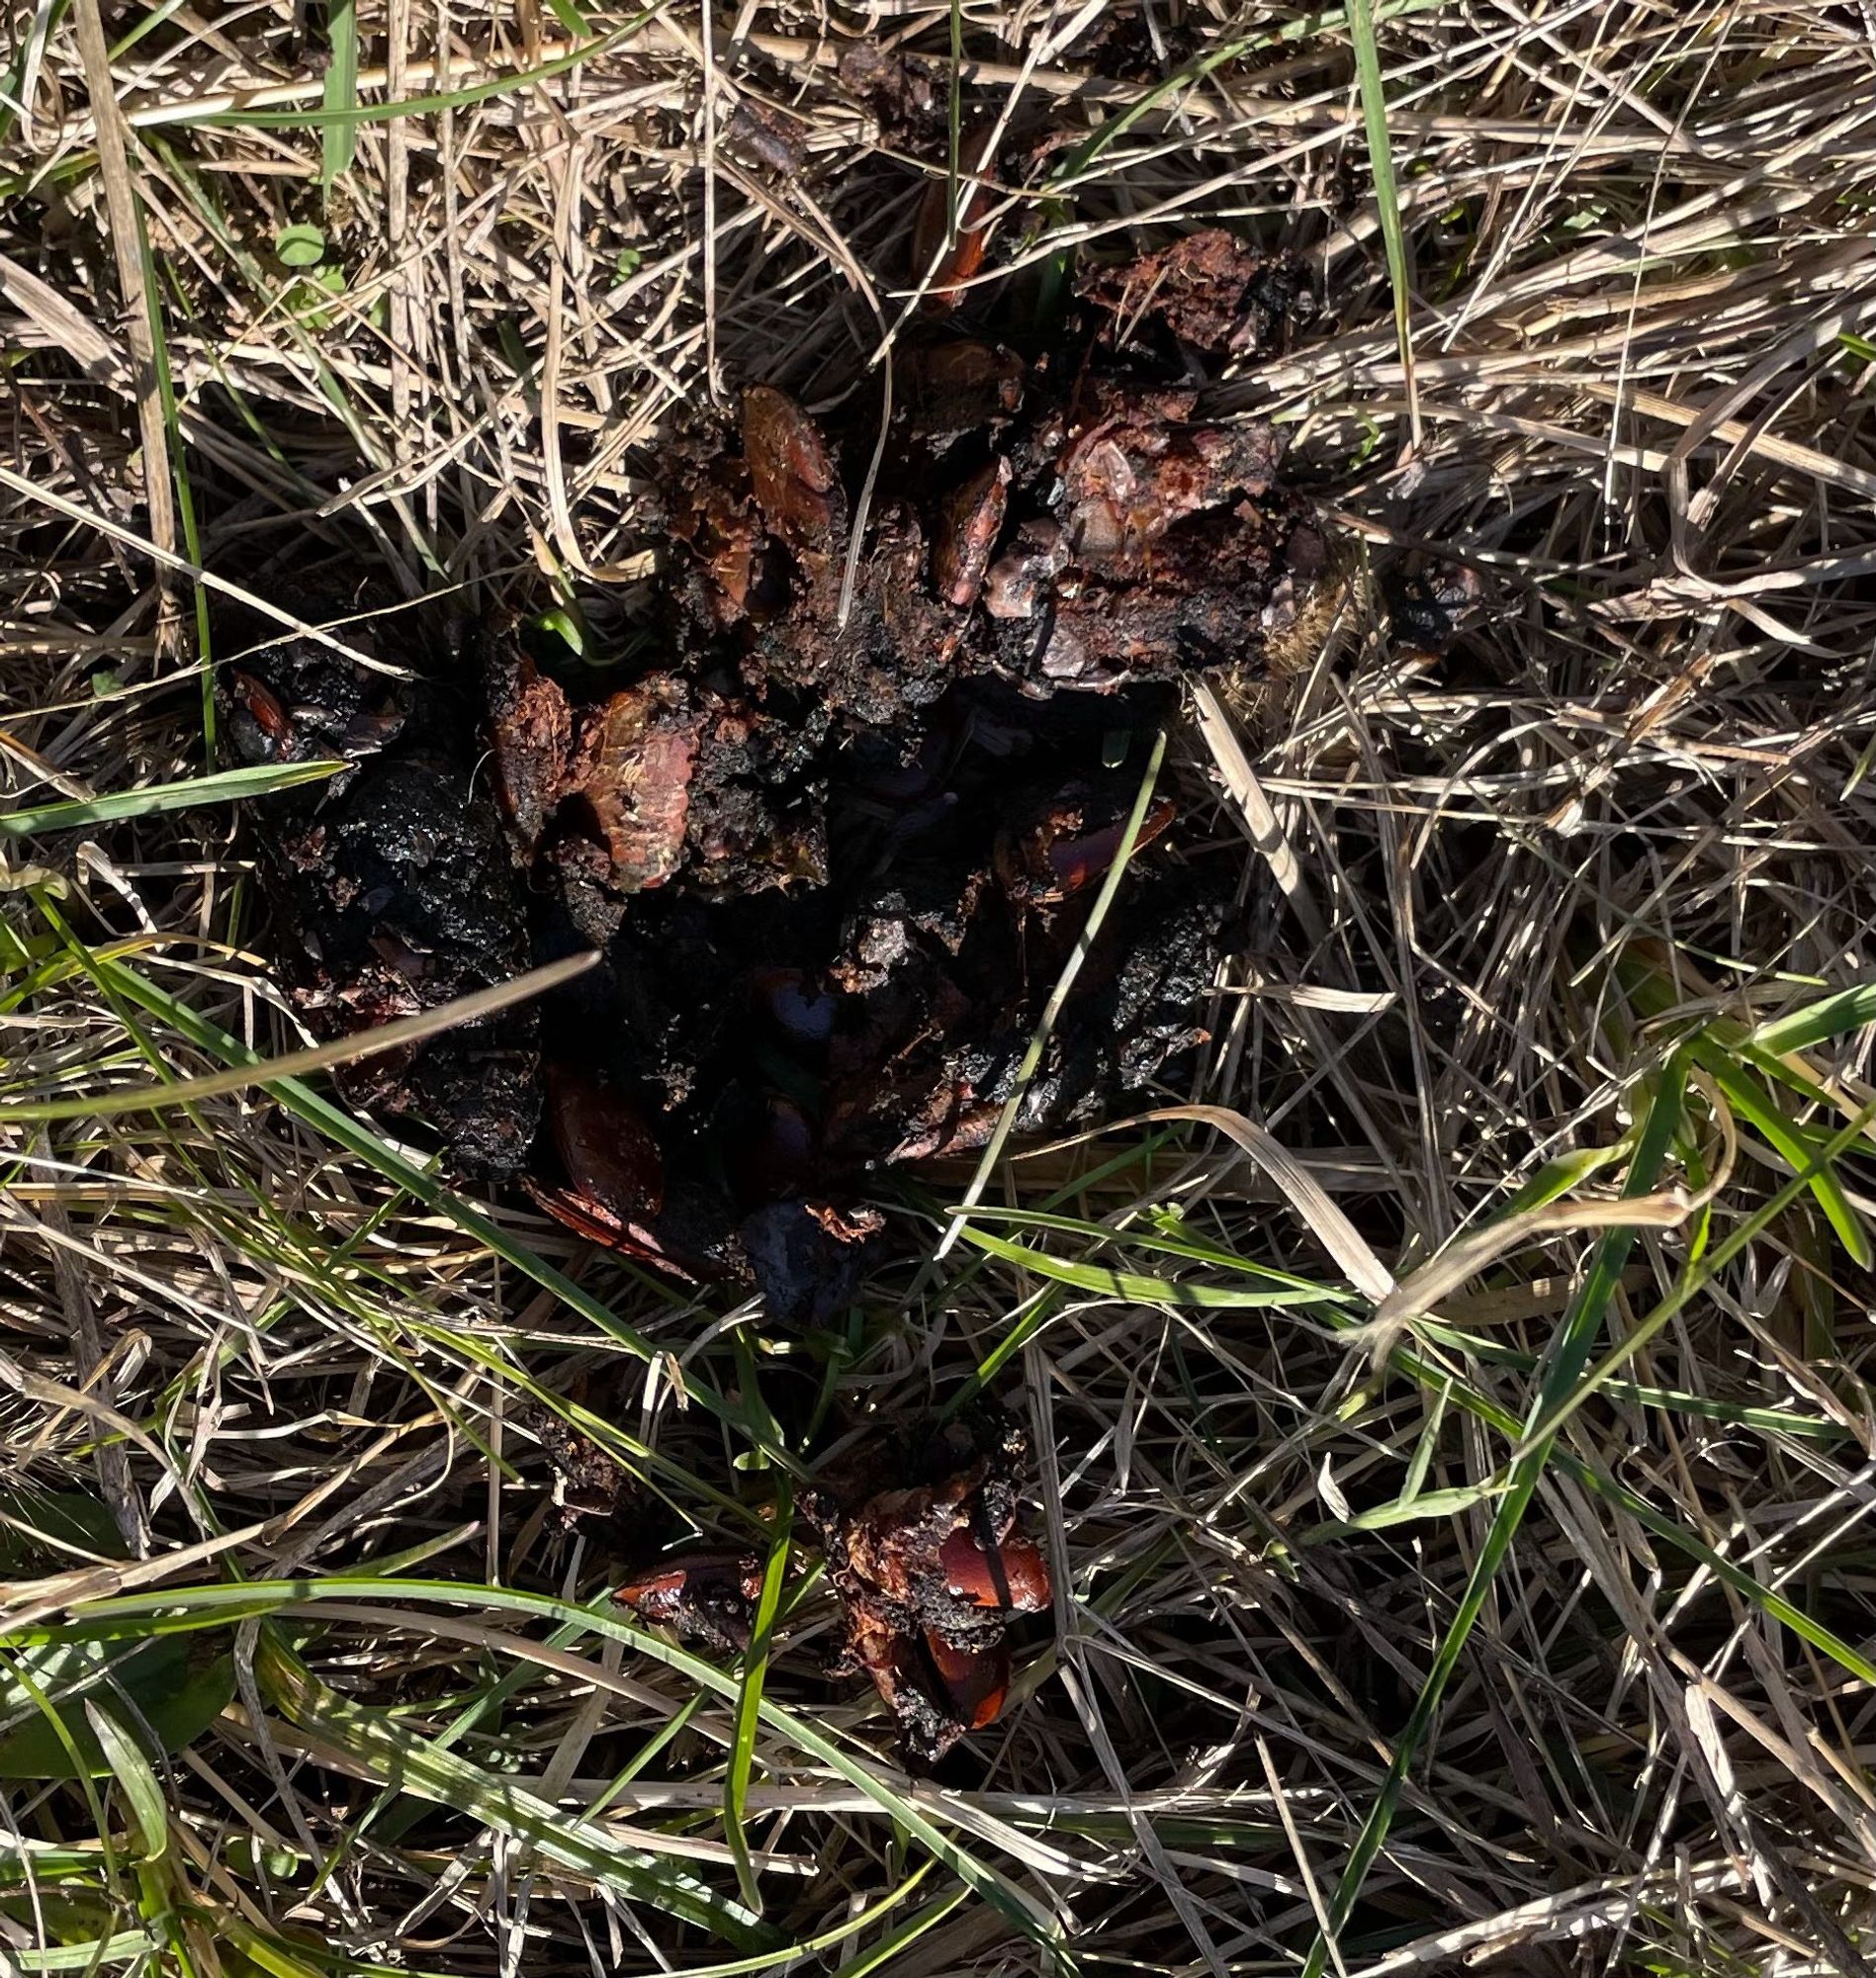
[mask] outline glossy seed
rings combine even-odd
[[[1118,852],[1124,833],[1124,819],[1073,838],[1056,839],[1047,847],[1046,863],[1063,896],[1070,895],[1105,875]],[[1174,802],[1161,798],[1152,805],[1142,823],[1133,845],[1136,852],[1151,844],[1169,828],[1177,814]]]
[[[931,278],[922,306],[926,315],[946,315],[963,301],[966,287],[983,266],[987,245],[987,229],[983,223],[990,202],[987,189],[979,184],[958,199],[954,236],[950,228],[952,186],[948,176],[935,178],[928,186],[916,219],[912,251],[912,271],[915,280]],[[975,173],[983,171],[990,158],[994,126],[959,147],[959,170]]]
[[[232,677],[233,689],[243,708],[256,727],[276,751],[283,750],[293,736],[293,724],[281,702],[267,686],[250,674],[237,671]]]
[[[986,1550],[970,1527],[959,1527],[946,1536],[938,1557],[946,1577],[946,1589],[953,1597],[976,1607],[1024,1612],[1039,1612],[1049,1605],[1051,1588],[1046,1563],[1038,1549],[1028,1540],[1013,1533],[997,1546]]]
[[[1010,1651],[1002,1644],[983,1650],[958,1649],[947,1643],[934,1631],[925,1632],[925,1646],[945,1703],[956,1720],[969,1730],[980,1730],[995,1722],[1004,1707],[1011,1673]]]
[[[655,1217],[664,1204],[664,1163],[654,1136],[635,1104],[615,1087],[602,1085],[559,1064],[548,1071],[548,1105],[552,1134],[573,1193],[624,1225]]]
[[[745,392],[741,413],[744,448],[754,494],[772,532],[797,547],[818,547],[831,533],[834,515],[835,475],[823,437],[813,420],[787,393],[770,386],[756,386]]]
[[[966,608],[976,600],[1004,522],[1012,471],[1008,459],[1001,456],[958,488],[943,504],[932,553],[933,575],[939,595],[950,604]]]

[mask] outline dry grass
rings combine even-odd
[[[131,1559],[93,1565],[82,1522],[10,1556],[7,1715],[79,1675],[134,1724],[202,1680],[212,1718],[185,1748],[144,1726],[88,1786],[6,1779],[0,1965],[249,1973],[812,1969],[1288,1971],[1383,1971],[1861,1973],[1876,1904],[1868,1357],[1869,1019],[1876,881],[1871,203],[1876,200],[1876,38],[1858,7],[1577,1],[1379,8],[1392,176],[1377,187],[1343,19],[1142,4],[1135,39],[1173,87],[1102,77],[1083,7],[966,5],[961,107],[1067,137],[1004,193],[1006,266],[1219,218],[1302,255],[1327,304],[1306,341],[1214,396],[1295,423],[1298,461],[1379,569],[1433,545],[1481,573],[1490,609],[1442,664],[1397,656],[1360,612],[1277,709],[1211,703],[1179,750],[1217,795],[1211,856],[1243,860],[1257,923],[1190,1115],[1004,1165],[959,1249],[921,1269],[966,1174],[895,1203],[903,1250],[842,1338],[773,1339],[757,1311],[687,1304],[506,1204],[477,1215],[307,1087],[223,1091],[87,1121],[8,1117],[0,1299],[10,1521],[48,1522],[38,1492],[103,1498]],[[19,807],[202,776],[210,768],[191,562],[254,589],[322,562],[581,611],[600,646],[630,634],[643,566],[636,452],[677,402],[767,376],[818,399],[879,389],[869,362],[906,314],[909,209],[938,160],[889,157],[831,66],[857,33],[949,48],[949,9],[625,13],[334,6],[339,58],[284,3],[99,16],[94,0],[13,0],[1,168],[3,756]],[[742,1680],[619,1627],[593,1563],[547,1524],[535,1404],[591,1409],[659,1516],[746,1535],[775,1494],[766,1421],[921,1405],[980,1367],[1022,1383],[1062,1599],[1012,1714],[938,1789],[904,1777],[878,1714],[822,1673],[831,1609],[796,1578],[763,1682],[743,1819],[725,1815]],[[233,812],[207,791],[159,813],[8,840],[4,1011],[11,1102],[94,1095],[304,1042],[269,984]],[[1539,1219],[1418,1281],[1427,1260],[1518,1209],[1678,1190],[1635,1234]],[[783,175],[737,139],[743,105],[798,119],[804,161]],[[1383,240],[1390,191],[1411,281],[1403,367]],[[113,1640],[81,1664],[44,1640],[60,1620]],[[280,265],[288,225],[319,230],[316,272]],[[763,1919],[737,1924],[740,1843],[748,1842]],[[340,123],[354,24],[359,101],[405,112]]]

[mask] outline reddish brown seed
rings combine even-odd
[[[772,531],[796,547],[817,547],[829,535],[833,526],[835,476],[824,439],[815,423],[789,395],[771,386],[755,386],[744,394],[741,424],[745,454],[755,495]]]
[[[624,1229],[655,1217],[663,1207],[664,1192],[663,1160],[655,1138],[635,1104],[615,1087],[602,1085],[559,1064],[548,1067],[548,1107],[553,1138],[574,1196],[609,1216]]]
[[[632,1608],[648,1619],[662,1620],[672,1610],[684,1591],[688,1575],[684,1568],[677,1568],[621,1584],[613,1589],[613,1600]]]
[[[1084,828],[1085,810],[1078,799],[1059,802],[1025,829],[1000,832],[992,855],[999,883],[1013,903],[1033,908],[1056,904],[1100,879],[1112,866],[1124,837],[1125,819],[1117,818],[1089,830]],[[1157,840],[1173,824],[1178,807],[1163,797],[1150,806],[1135,840],[1135,852]]]
[[[526,656],[516,652],[488,691],[491,705],[490,738],[495,791],[525,857],[532,857],[549,816],[564,794],[572,745],[572,712],[565,693],[555,681],[541,674]]]
[[[640,1576],[614,1587],[612,1597],[648,1622],[671,1627],[682,1635],[732,1649],[747,1646],[763,1581],[763,1562],[752,1553],[696,1551],[673,1555]]]
[[[671,536],[691,549],[699,566],[697,574],[712,616],[720,624],[731,625],[742,617],[748,605],[756,554],[761,533],[746,491],[713,478],[682,483],[671,491],[669,523]]]
[[[968,1526],[955,1529],[943,1541],[939,1556],[949,1594],[974,1606],[1022,1612],[1040,1612],[1048,1606],[1051,1592],[1048,1571],[1043,1555],[1029,1540],[1013,1533],[994,1549],[986,1549]]]
[[[983,192],[973,192],[958,213],[958,235],[939,257],[920,309],[930,316],[947,315],[962,303],[969,282],[984,265],[984,228],[969,224],[984,205]],[[932,257],[944,237],[944,225],[950,209],[950,187],[932,186],[918,207],[918,224],[912,247],[912,262],[921,276],[932,264]]]
[[[1069,896],[1107,873],[1119,850],[1124,833],[1124,819],[1075,838],[1057,839],[1047,846],[1047,866],[1059,889],[1056,898]],[[1135,851],[1150,845],[1170,827],[1178,811],[1171,799],[1160,799],[1151,806],[1135,840]]]
[[[1004,522],[1012,470],[1008,459],[1001,456],[967,481],[946,499],[941,510],[932,552],[933,575],[939,595],[948,603],[967,608],[976,600]]]
[[[612,861],[611,882],[624,892],[649,890],[667,883],[682,864],[689,806],[689,787],[698,752],[701,717],[685,704],[683,687],[669,675],[656,675],[612,695],[583,727],[569,779],[589,806],[595,831]]]
[[[995,1722],[1004,1707],[1011,1673],[1009,1649],[1001,1644],[985,1650],[955,1649],[935,1632],[927,1630],[924,1642],[944,1700],[956,1720],[969,1730],[980,1730]]]
[[[939,248],[945,237],[949,208],[949,186],[938,180],[925,193],[915,227],[913,258],[915,277],[932,268],[932,280],[921,307],[926,315],[945,315],[958,306],[971,279],[980,271],[985,257],[986,237],[982,226],[970,224],[986,204],[981,189],[967,196],[960,206],[957,235],[940,255]]]
[[[551,1189],[529,1177],[523,1183],[539,1208],[587,1242],[659,1263],[660,1253],[650,1240],[633,1238],[616,1219],[597,1205],[564,1190]]]
[[[949,177],[934,178],[923,197],[915,225],[911,269],[915,280],[931,279],[922,307],[926,315],[946,315],[962,301],[967,283],[982,269],[987,245],[987,230],[982,221],[989,205],[989,192],[981,185],[972,188],[958,199],[955,234],[949,240],[952,189]],[[980,173],[989,161],[993,127],[959,145],[959,170]]]
[[[1021,526],[1014,547],[992,565],[986,574],[982,597],[988,615],[1001,619],[1028,619],[1038,614],[1053,584],[1069,562],[1069,549],[1060,526],[1051,521],[1035,520]]]
[[[614,1587],[612,1598],[654,1618],[664,1618],[653,1610],[669,1610],[685,1594],[733,1592],[753,1602],[759,1597],[763,1582],[762,1562],[753,1554],[696,1552],[673,1557],[666,1567]]]
[[[293,735],[293,724],[281,702],[263,682],[248,674],[237,671],[232,675],[233,691],[256,726],[277,751],[285,748]]]
[[[709,581],[714,589],[715,615],[720,623],[734,623],[747,608],[754,569],[755,540],[746,520],[741,531],[724,533],[709,554],[707,565]]]

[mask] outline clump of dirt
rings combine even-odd
[[[544,671],[510,618],[492,613],[474,632],[474,680],[400,651],[413,677],[390,682],[300,640],[252,650],[229,680],[230,734],[247,760],[336,752],[354,766],[329,788],[257,806],[297,995],[322,1031],[352,1031],[581,948],[603,962],[544,1003],[352,1073],[351,1096],[428,1121],[463,1171],[524,1184],[547,1210],[593,1238],[692,1280],[758,1284],[780,1321],[819,1322],[850,1301],[877,1214],[854,1207],[879,1169],[983,1145],[1012,1095],[1039,1015],[1121,845],[1150,742],[1192,670],[1273,668],[1340,582],[1338,557],[1307,502],[1282,485],[1278,437],[1266,425],[1214,422],[1140,338],[1237,349],[1265,335],[1287,281],[1224,236],[1204,235],[1086,282],[1079,330],[1042,353],[938,332],[902,353],[879,472],[868,472],[881,436],[857,401],[825,424],[775,386],[752,385],[730,418],[701,412],[666,438],[651,463],[666,553],[656,584],[659,664],[597,687]],[[1162,794],[1015,1119],[1022,1133],[1091,1122],[1202,1040],[1203,1001],[1232,933],[1232,873],[1180,859],[1177,802]],[[918,98],[917,74],[853,78],[893,102]]]
[[[277,907],[283,961],[299,1008],[321,1036],[354,1034],[509,979],[529,964],[530,940],[521,880],[507,855],[503,819],[473,775],[478,752],[473,714],[385,655],[387,671],[374,671],[310,640],[290,639],[248,654],[231,669],[222,688],[227,731],[235,754],[251,763],[342,758],[350,766],[331,781],[279,794],[256,806],[262,872]],[[516,1007],[485,1021],[339,1068],[335,1078],[348,1102],[443,1124],[451,1150],[465,1169],[501,1181],[521,1175],[536,1139],[542,1111],[538,1015]],[[363,616],[346,633],[351,648],[375,662],[386,643]],[[289,598],[309,619],[329,615],[316,599]]]
[[[528,1402],[515,1411],[515,1424],[537,1440],[547,1457],[552,1478],[551,1498],[555,1523],[564,1531],[624,1531],[636,1489],[629,1472],[587,1434],[546,1404]]]
[[[1007,1635],[1015,1618],[1046,1610],[1052,1594],[1046,1561],[1020,1525],[1018,1495],[1027,1465],[1027,1438],[1015,1419],[988,1402],[944,1422],[888,1425],[801,1496],[801,1509],[819,1537],[845,1621],[846,1639],[837,1669],[867,1673],[892,1713],[910,1753],[935,1763],[967,1732],[987,1727],[1001,1713],[1012,1674]]]

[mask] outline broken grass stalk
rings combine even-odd
[[[506,1008],[547,993],[592,967],[600,959],[596,951],[586,950],[414,1015],[276,1058],[238,1065],[193,1079],[129,1091],[54,1101],[0,1104],[0,1120],[13,1124],[98,1118],[195,1103],[278,1079],[298,1078],[370,1057],[485,1018]]]
[[[368,655],[268,599],[181,555],[161,547],[128,526],[95,511],[0,464],[0,487],[61,514],[65,519],[134,548],[165,569],[188,575],[199,584],[375,674],[407,678],[408,671]]]
[[[1672,1189],[1653,1196],[1616,1201],[1562,1203],[1527,1210],[1455,1240],[1396,1286],[1377,1306],[1374,1323],[1391,1333],[1431,1310],[1471,1279],[1506,1255],[1529,1244],[1568,1231],[1622,1227],[1674,1228],[1684,1220],[1694,1205],[1682,1190]]]
[[[1155,736],[1153,747],[1116,854],[1108,870],[1083,929],[1062,969],[1016,1075],[1013,1087],[955,1214],[934,1252],[933,1263],[943,1260],[954,1247],[1001,1155],[1028,1088],[1040,1064],[1054,1027],[1107,917],[1139,839],[1166,751],[1166,731],[1162,728]]]
[[[244,766],[178,781],[144,785],[140,787],[0,813],[0,839],[17,839],[137,818],[160,812],[251,798],[334,776],[347,766],[342,761],[334,760]]]
[[[764,1683],[791,1551],[793,1497],[788,1479],[782,1478],[775,1502],[771,1547],[754,1619],[735,1715],[735,1728],[724,1787],[723,1824],[734,1856],[739,1887],[748,1908],[759,1919],[763,1905],[745,1829],[748,1796]]]

